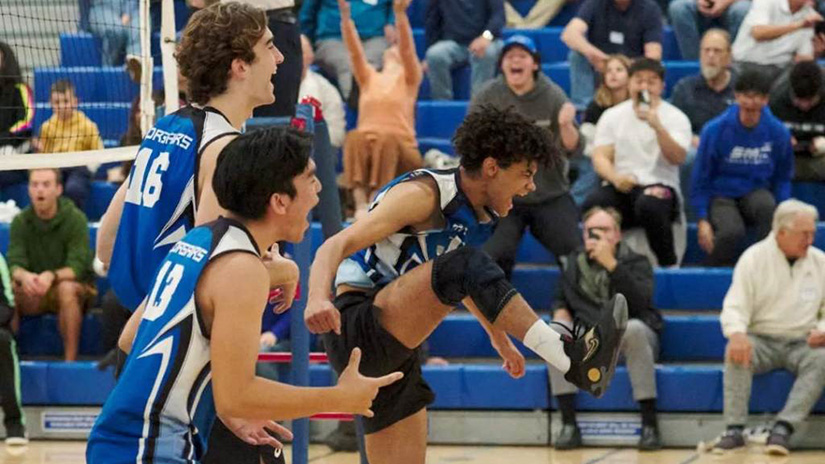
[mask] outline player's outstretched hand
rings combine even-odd
[[[227,418],[221,417],[221,421],[239,438],[245,442],[252,445],[268,445],[278,449],[282,449],[284,444],[271,435],[270,431],[285,440],[292,440],[293,436],[290,430],[271,420],[255,420],[235,418]]]
[[[502,367],[511,377],[518,379],[525,375],[525,359],[521,352],[517,349],[505,332],[500,332],[491,336],[491,342],[493,346],[504,361]]]
[[[374,399],[377,395],[380,388],[393,383],[399,380],[403,377],[403,373],[399,372],[394,372],[378,378],[366,377],[359,373],[359,368],[361,357],[361,352],[360,348],[354,348],[351,353],[348,365],[339,378],[338,387],[345,393],[341,396],[347,400],[343,412],[349,412],[373,418],[374,414],[370,408]]]
[[[315,300],[308,300],[304,316],[307,327],[311,333],[318,334],[326,333],[332,331],[340,335],[341,331],[341,326],[340,313],[329,299]]]

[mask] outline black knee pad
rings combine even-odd
[[[517,292],[512,285],[506,278],[505,274],[489,255],[478,249],[470,247],[462,247],[439,256],[433,261],[432,284],[434,292],[442,303],[455,306],[469,296],[489,322],[494,322],[505,305]]]

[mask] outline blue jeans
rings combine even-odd
[[[571,168],[575,168],[578,173],[575,182],[571,185],[570,192],[577,207],[581,207],[586,199],[599,185],[600,180],[593,166],[591,158],[583,155],[569,159]]]
[[[483,83],[493,78],[496,71],[496,66],[503,44],[502,40],[495,40],[488,47],[483,57],[476,57],[469,51],[468,47],[451,40],[443,40],[435,43],[427,49],[425,57],[428,67],[428,78],[430,83],[431,95],[432,100],[453,100],[451,69],[470,63],[471,69],[471,94],[475,95]]]
[[[586,106],[593,97],[595,90],[595,84],[596,72],[590,63],[584,55],[576,51],[571,50],[569,54],[570,73],[571,77],[570,82],[570,98],[573,104],[580,107]]]
[[[711,28],[722,28],[728,30],[732,41],[736,36],[741,23],[750,8],[751,2],[746,0],[736,1],[727,8],[722,15],[716,18],[710,18],[703,15],[698,11],[696,0],[673,0],[669,6],[669,16],[682,56],[683,60],[698,60],[701,36],[706,31]]]
[[[123,64],[126,55],[138,56],[141,54],[138,0],[127,0],[126,9],[130,17],[129,25],[124,26],[121,21],[121,0],[107,0],[98,2],[92,5],[89,13],[90,29],[93,34],[101,39],[102,45],[102,65],[107,66],[118,66]]]
[[[76,166],[78,167],[65,168],[62,170],[64,191],[64,196],[72,200],[79,209],[85,212],[85,206],[91,190],[92,174],[86,166]]]

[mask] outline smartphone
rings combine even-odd
[[[640,92],[639,99],[641,104],[651,105],[650,104],[650,95],[648,90],[646,89],[645,89]]]
[[[600,240],[601,236],[598,234],[596,229],[595,228],[591,228],[587,230],[588,236],[588,238],[596,240]]]
[[[821,34],[825,34],[825,21],[821,21],[816,23],[815,22],[814,30],[817,35]]]

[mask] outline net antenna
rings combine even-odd
[[[161,27],[160,47],[164,80],[166,114],[169,114],[179,109],[178,67],[174,55],[177,43],[174,1],[172,0],[162,0]],[[149,0],[141,0],[142,3],[149,3]],[[145,128],[144,134],[149,129]]]

